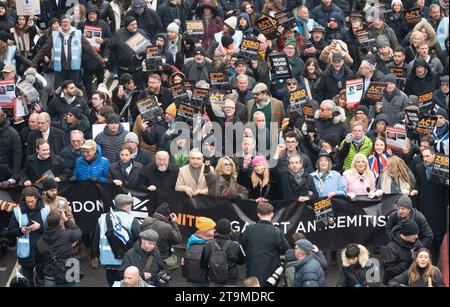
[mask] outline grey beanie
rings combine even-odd
[[[158,233],[155,231],[151,229],[148,229],[139,233],[140,238],[145,240],[148,241],[153,242],[157,242],[159,237]]]
[[[125,205],[129,204],[133,204],[133,197],[129,195],[125,194],[117,194],[114,199],[114,203],[116,208],[119,208]]]
[[[303,239],[296,241],[296,247],[297,247],[301,250],[306,254],[308,255],[313,252],[313,247],[312,243],[308,240],[304,239]]]
[[[398,200],[396,204],[398,208],[400,207],[405,208],[411,210],[412,210],[412,203],[411,199],[407,196],[402,195]]]

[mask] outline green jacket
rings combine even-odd
[[[340,155],[346,158],[344,160],[343,170],[345,171],[351,168],[351,165],[354,157],[357,153],[361,153],[367,156],[371,153],[373,145],[371,139],[366,136],[364,136],[364,142],[359,152],[357,152],[355,147],[353,143],[346,143],[344,139],[340,145]]]

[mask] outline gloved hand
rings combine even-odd
[[[368,198],[373,199],[375,196],[375,192],[374,191],[370,191],[368,194]]]
[[[69,180],[69,181],[73,182],[78,180],[76,176],[71,176]]]
[[[2,189],[6,189],[11,186],[11,183],[7,180],[2,182],[1,181],[0,188]]]
[[[348,133],[346,137],[345,138],[345,142],[347,143],[351,143],[353,141],[353,137],[354,138],[352,133]]]
[[[306,122],[304,122],[301,128],[301,130],[302,134],[306,136],[307,134],[307,126]]]
[[[92,182],[99,182],[99,179],[97,177],[93,176],[94,177],[90,177],[89,180]]]
[[[384,194],[383,190],[379,189],[375,191],[375,196],[380,197],[382,197],[383,193]]]
[[[348,192],[347,195],[349,198],[354,199],[356,196],[356,194],[351,192]]]
[[[409,196],[410,192],[410,190],[409,189],[405,189],[400,192],[405,196]]]

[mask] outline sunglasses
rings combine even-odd
[[[299,83],[295,82],[287,82],[288,87],[289,86],[296,85]]]

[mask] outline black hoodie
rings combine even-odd
[[[412,70],[410,76],[406,82],[405,93],[408,95],[414,95],[419,96],[422,94],[429,92],[434,92],[439,86],[439,79],[434,73],[433,74],[429,65],[425,60],[421,58],[417,58],[414,62]],[[424,78],[417,76],[416,71],[416,66],[422,66],[426,68],[426,72]]]

